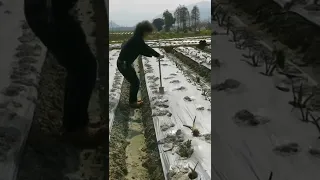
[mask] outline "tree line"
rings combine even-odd
[[[187,7],[183,5],[179,5],[176,9],[173,14],[166,10],[163,13],[163,18],[157,18],[153,20],[153,24],[156,28],[159,31],[164,30],[165,32],[169,32],[174,26],[176,31],[181,31],[185,32],[192,31],[196,31],[200,29],[200,23],[201,25],[200,18],[200,13],[199,8],[195,5],[189,13],[189,11]]]

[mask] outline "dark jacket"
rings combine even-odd
[[[155,56],[153,57],[158,57],[161,55],[145,43],[142,37],[142,36],[137,35],[133,35],[126,43],[124,43],[121,49],[121,51],[118,58],[120,61],[124,61],[128,63],[128,64],[132,64],[139,55],[150,57]]]

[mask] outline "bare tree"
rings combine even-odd
[[[178,26],[178,31],[180,30],[187,31],[188,23],[190,18],[190,14],[187,8],[184,6],[179,5],[176,9],[174,15],[176,20],[177,28]]]
[[[182,27],[183,31],[187,31],[188,24],[190,17],[190,15],[188,9],[184,6],[182,6],[181,11],[181,17]]]
[[[176,21],[175,21],[177,26],[177,30],[179,31],[181,27],[181,5],[179,5],[176,9],[174,13],[174,18],[175,16]]]
[[[199,24],[200,18],[200,12],[198,7],[196,6],[194,6],[191,11],[191,20],[194,30],[196,31],[197,28]]]

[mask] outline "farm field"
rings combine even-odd
[[[201,30],[201,31],[197,33],[191,32],[184,33],[182,32],[176,33],[178,32],[166,32],[154,33],[150,35],[149,36],[147,40],[169,39],[183,39],[187,37],[191,37],[195,38],[205,36],[210,37],[211,33],[211,31],[209,30]],[[132,36],[133,34],[133,32],[110,32],[109,35],[109,44],[117,43],[118,42],[122,42],[126,40]]]
[[[204,37],[199,37],[191,38],[193,37],[188,37],[181,39],[164,39],[150,40],[146,40],[146,44],[147,44],[152,47],[159,47],[178,46],[194,46],[198,44],[200,40],[205,40],[209,45],[211,42],[211,38],[206,36]],[[118,49],[121,47],[121,43],[112,43],[114,44],[110,44],[109,47],[111,49]]]
[[[110,136],[110,177],[116,179],[121,179],[125,177],[129,179],[133,178],[142,180],[155,179],[181,180],[186,179],[198,179],[207,180],[211,179],[211,161],[210,157],[211,147],[211,115],[210,68],[210,54],[195,48],[180,46],[179,50],[172,47],[165,51],[166,47],[154,49],[166,56],[160,60],[162,75],[162,85],[165,91],[163,95],[159,93],[160,80],[159,73],[159,62],[158,58],[139,57],[134,64],[141,82],[141,88],[139,94],[140,98],[144,101],[144,106],[140,109],[132,110],[127,106],[129,85],[127,81],[122,79],[122,75],[117,76],[118,71],[114,65],[119,53],[119,49],[110,50],[109,63],[110,67],[109,76],[115,78],[112,80],[112,87],[109,91],[112,102],[112,109],[108,109],[114,119],[109,118]],[[200,51],[202,60],[199,62],[196,56],[191,56]],[[196,40],[205,40],[200,37]]]
[[[284,54],[289,59],[282,65],[275,65],[275,58],[280,56],[272,56],[276,49],[261,37],[262,35],[248,27],[231,9],[222,4],[220,8],[215,9],[213,25],[215,31],[212,40],[212,59],[221,62],[222,66],[212,68],[212,90],[211,95],[213,100],[211,105],[214,116],[212,120],[212,140],[214,144],[211,149],[213,158],[212,167],[214,173],[211,179],[237,179],[242,176],[245,180],[268,179],[275,179],[310,180],[320,176],[318,171],[320,164],[318,156],[320,146],[319,141],[319,127],[317,119],[319,115],[318,100],[318,83],[302,69],[289,60],[293,59],[294,55]]]

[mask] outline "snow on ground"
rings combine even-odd
[[[110,34],[111,34],[114,35],[112,34],[118,35],[131,34],[133,34],[133,32],[110,32]]]
[[[162,71],[162,83],[166,93],[163,95],[158,94],[159,82],[159,68],[157,59],[153,57],[151,58],[143,57],[143,63],[145,72],[148,94],[151,101],[153,120],[156,132],[157,139],[159,142],[159,149],[163,167],[166,178],[169,179],[168,175],[177,180],[187,179],[188,165],[193,168],[198,161],[199,163],[195,170],[199,173],[198,179],[207,180],[211,179],[211,141],[207,139],[211,132],[211,121],[210,102],[201,95],[202,93],[199,87],[192,83],[190,79],[186,78],[176,66],[174,62],[166,57],[161,61]],[[173,143],[177,143],[183,141],[191,140],[192,148],[194,148],[194,152],[190,158],[182,159],[177,153],[179,148],[175,147],[172,151],[164,152],[173,147]],[[195,127],[200,131],[201,135],[200,137],[193,137],[190,129],[182,125],[192,126],[194,118],[196,118]],[[155,49],[159,52],[161,50]],[[174,172],[177,174],[174,176]]]
[[[319,166],[320,168],[320,160],[308,153],[309,146],[320,147],[318,138],[319,134],[315,127],[309,123],[303,123],[300,119],[300,112],[296,109],[292,111],[292,106],[287,103],[293,99],[291,92],[282,92],[275,88],[275,81],[281,77],[278,73],[273,77],[262,76],[259,72],[264,71],[264,66],[255,68],[240,60],[248,50],[240,50],[235,47],[234,43],[229,41],[231,38],[225,35],[215,35],[212,51],[212,58],[217,58],[224,62],[226,66],[213,70],[212,75],[212,83],[220,83],[229,78],[233,79],[241,83],[242,91],[212,91],[212,128],[212,136],[214,144],[211,150],[214,161],[212,163],[213,172],[212,179],[225,179],[232,180],[241,178],[248,180],[267,179],[271,170],[273,173],[273,179],[290,180],[312,180],[316,177],[320,177]],[[246,108],[254,114],[265,118],[264,124],[252,127],[237,125],[234,120],[235,113]],[[289,142],[293,142],[298,144],[297,150],[280,153],[274,148]],[[215,24],[215,29],[222,31],[220,27]]]
[[[178,38],[165,39],[163,40],[170,41],[174,41],[187,40],[202,39],[211,39],[211,37],[209,36],[196,36],[192,37],[188,37]],[[156,42],[159,40],[147,40],[150,42]]]
[[[202,65],[208,68],[209,69],[211,69],[211,54],[205,52],[197,49],[193,47],[176,47],[178,48],[173,48],[177,51],[188,57],[196,62],[197,62]]]
[[[151,41],[147,40],[146,43],[147,44],[152,47],[159,47],[159,41],[161,47],[168,46],[172,46],[189,45],[195,45],[199,44],[200,39],[201,40],[205,40],[209,45],[211,42],[211,37],[210,39],[206,38],[208,39],[195,38],[197,39],[187,40],[189,39],[183,40],[178,40],[180,41],[172,40],[163,39],[157,40],[153,40]],[[109,44],[109,48],[119,48],[121,47],[121,43],[117,43],[113,44]]]
[[[182,40],[184,39],[178,41],[174,41],[170,40],[171,41],[165,40],[167,39],[163,40],[161,39],[155,42],[147,41],[145,42],[152,47],[156,47],[159,46],[159,42],[160,42],[160,46],[169,46],[186,45],[194,45],[199,44],[200,39],[201,40],[205,40],[207,43],[211,43],[211,38],[204,39],[198,38],[196,39],[189,40],[187,39]]]
[[[109,53],[109,135],[113,127],[112,126],[114,120],[115,112],[115,111],[120,99],[121,90],[121,86],[123,81],[123,77],[119,71],[118,71],[116,63],[120,52],[120,50],[111,50]]]

